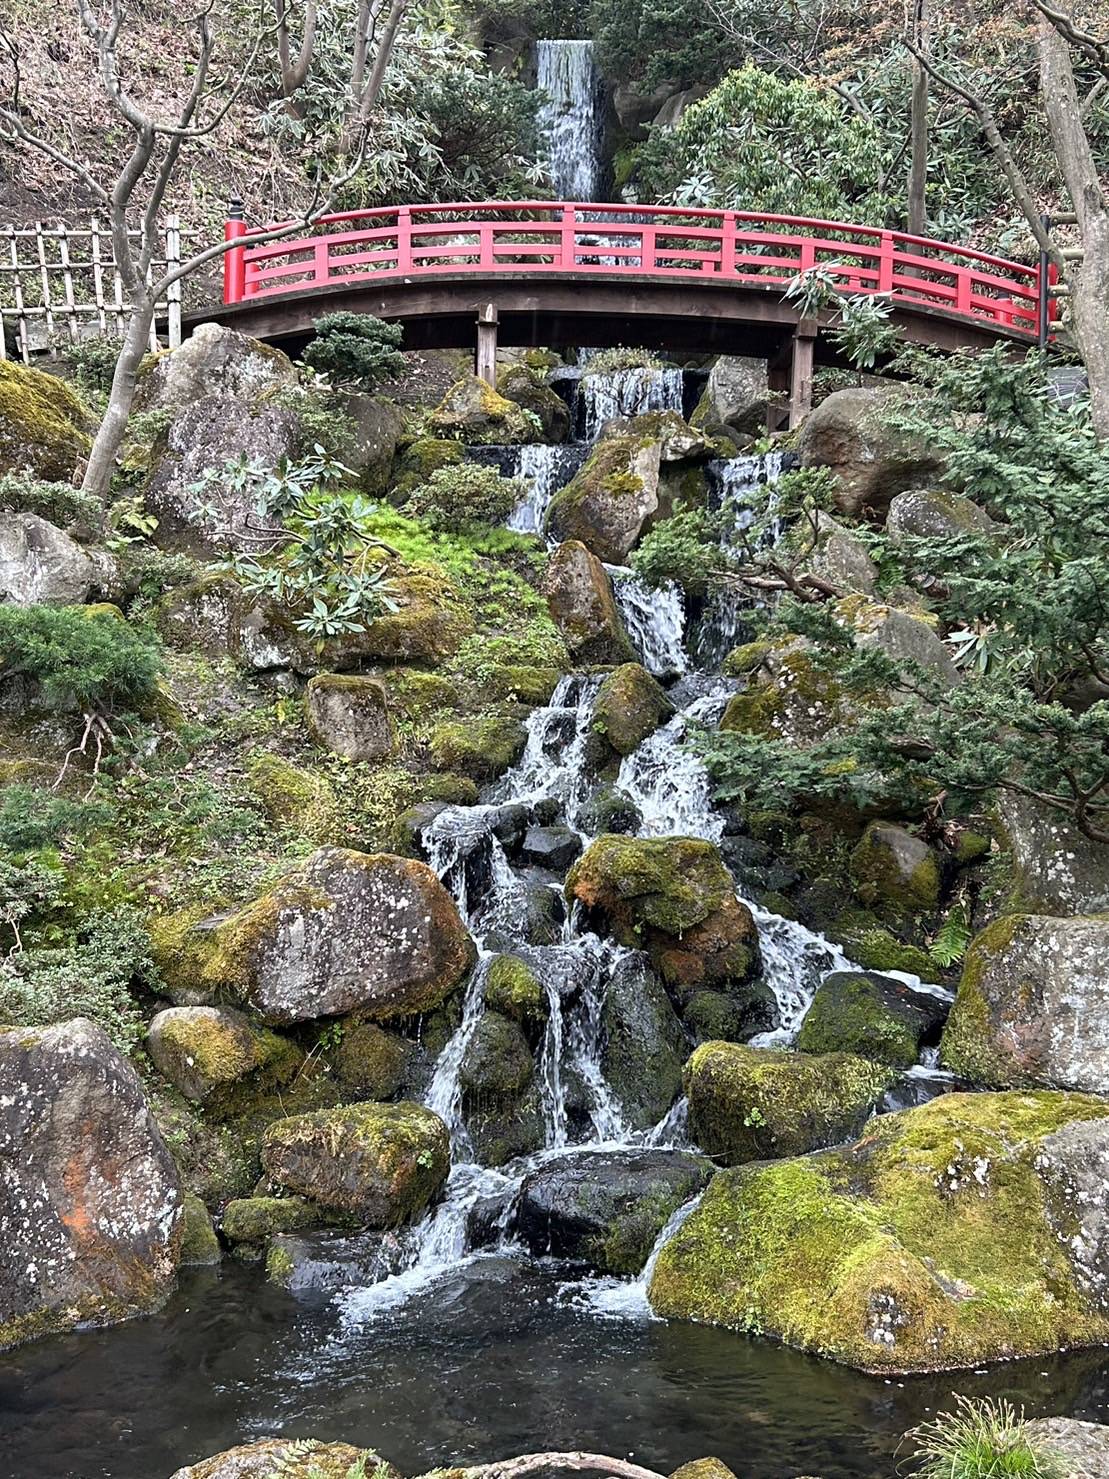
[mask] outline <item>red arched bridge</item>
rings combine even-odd
[[[806,318],[784,291],[798,276],[817,268],[843,295],[874,294],[890,303],[890,320],[904,339],[949,350],[981,347],[1004,340],[1023,346],[1046,341],[1052,310],[1048,270],[894,231],[804,218],[686,208],[553,202],[416,205],[323,216],[306,235],[263,241],[238,218],[228,221],[223,308],[190,316],[193,322],[217,320],[293,349],[308,340],[321,315],[344,308],[404,323],[406,348],[477,346],[479,374],[491,379],[496,343],[559,347],[631,344],[676,351],[732,353],[767,358],[775,387],[790,393],[791,420],[808,408],[813,363],[840,363],[826,315]]]

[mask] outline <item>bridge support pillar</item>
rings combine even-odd
[[[788,428],[793,429],[807,416],[812,406],[812,389],[815,345],[818,326],[816,319],[804,319],[799,322],[793,335],[790,374]]]
[[[477,317],[476,376],[491,386],[496,386],[496,362],[498,327],[498,310],[496,304],[490,302],[480,309]]]

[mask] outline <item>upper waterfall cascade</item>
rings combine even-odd
[[[537,85],[544,98],[537,121],[546,143],[547,164],[556,196],[564,200],[594,201],[599,195],[602,169],[601,140],[603,125],[599,79],[594,60],[591,40],[541,40],[537,42]]]

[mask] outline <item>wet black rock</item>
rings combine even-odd
[[[663,985],[644,954],[637,952],[618,961],[606,989],[602,1020],[605,1041],[601,1061],[602,1070],[619,1101],[633,1129],[645,1130],[661,1121],[681,1092],[682,1069],[689,1050],[687,1037]]]
[[[529,826],[523,840],[521,855],[525,862],[560,873],[565,872],[582,851],[582,840],[574,830],[567,826]]]
[[[583,1262],[599,1272],[628,1275],[642,1271],[658,1236],[674,1212],[705,1188],[713,1169],[704,1158],[687,1152],[668,1150],[637,1150],[613,1152],[574,1152],[546,1163],[527,1177],[522,1186],[515,1219],[517,1233],[533,1253]]]

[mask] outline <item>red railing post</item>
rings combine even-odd
[[[721,251],[721,274],[727,276],[734,276],[736,269],[736,244],[737,218],[735,212],[726,212],[722,224]]]
[[[573,270],[576,266],[576,208],[572,205],[564,204],[561,209],[560,257],[559,266],[564,270]]]
[[[317,285],[323,285],[327,283],[329,276],[329,243],[326,237],[317,239],[314,245],[314,278]]]
[[[245,249],[241,246],[233,246],[224,253],[224,304],[234,304],[243,301],[246,295]],[[230,202],[224,237],[225,241],[236,241],[248,232],[243,216],[242,202],[234,198]]]
[[[883,231],[880,236],[879,243],[878,282],[878,292],[885,294],[892,293],[894,285],[894,240],[893,233],[889,231]]]
[[[956,286],[956,311],[966,315],[972,315],[972,270],[964,267],[955,268]]]
[[[406,274],[413,270],[412,251],[412,222],[410,206],[399,207],[397,214],[397,271]]]

